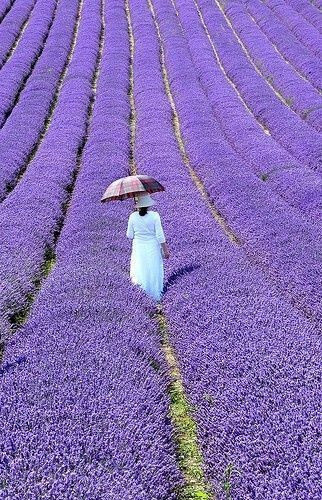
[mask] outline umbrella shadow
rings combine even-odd
[[[171,286],[172,286],[177,282],[184,276],[201,267],[201,265],[199,264],[191,264],[182,267],[173,272],[168,278],[164,286],[163,293],[164,295],[168,290]]]

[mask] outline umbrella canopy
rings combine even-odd
[[[148,193],[150,194],[156,192],[165,191],[164,187],[157,181],[153,178],[149,176],[145,175],[134,175],[119,179],[110,184],[106,190],[101,200],[103,202],[111,201],[122,200],[129,198],[133,198],[137,195],[144,193]]]

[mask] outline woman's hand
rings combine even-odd
[[[161,246],[162,244],[162,250],[163,256],[165,259],[169,259],[170,255],[168,247],[166,243],[162,243]]]

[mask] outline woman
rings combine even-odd
[[[130,274],[132,282],[143,288],[148,295],[157,300],[160,300],[163,288],[164,273],[163,262],[163,258],[169,258],[169,251],[166,242],[159,214],[154,211],[149,211],[149,208],[156,204],[149,194],[142,194],[137,197],[136,206],[137,210],[130,215],[128,223],[127,236],[129,239],[133,240],[132,247]]]

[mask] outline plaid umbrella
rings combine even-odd
[[[134,175],[119,179],[110,184],[106,190],[101,200],[102,202],[119,200],[123,200],[129,198],[133,198],[137,195],[141,193],[148,193],[150,194],[156,192],[165,191],[164,187],[157,181],[153,178],[149,176],[145,175]]]

